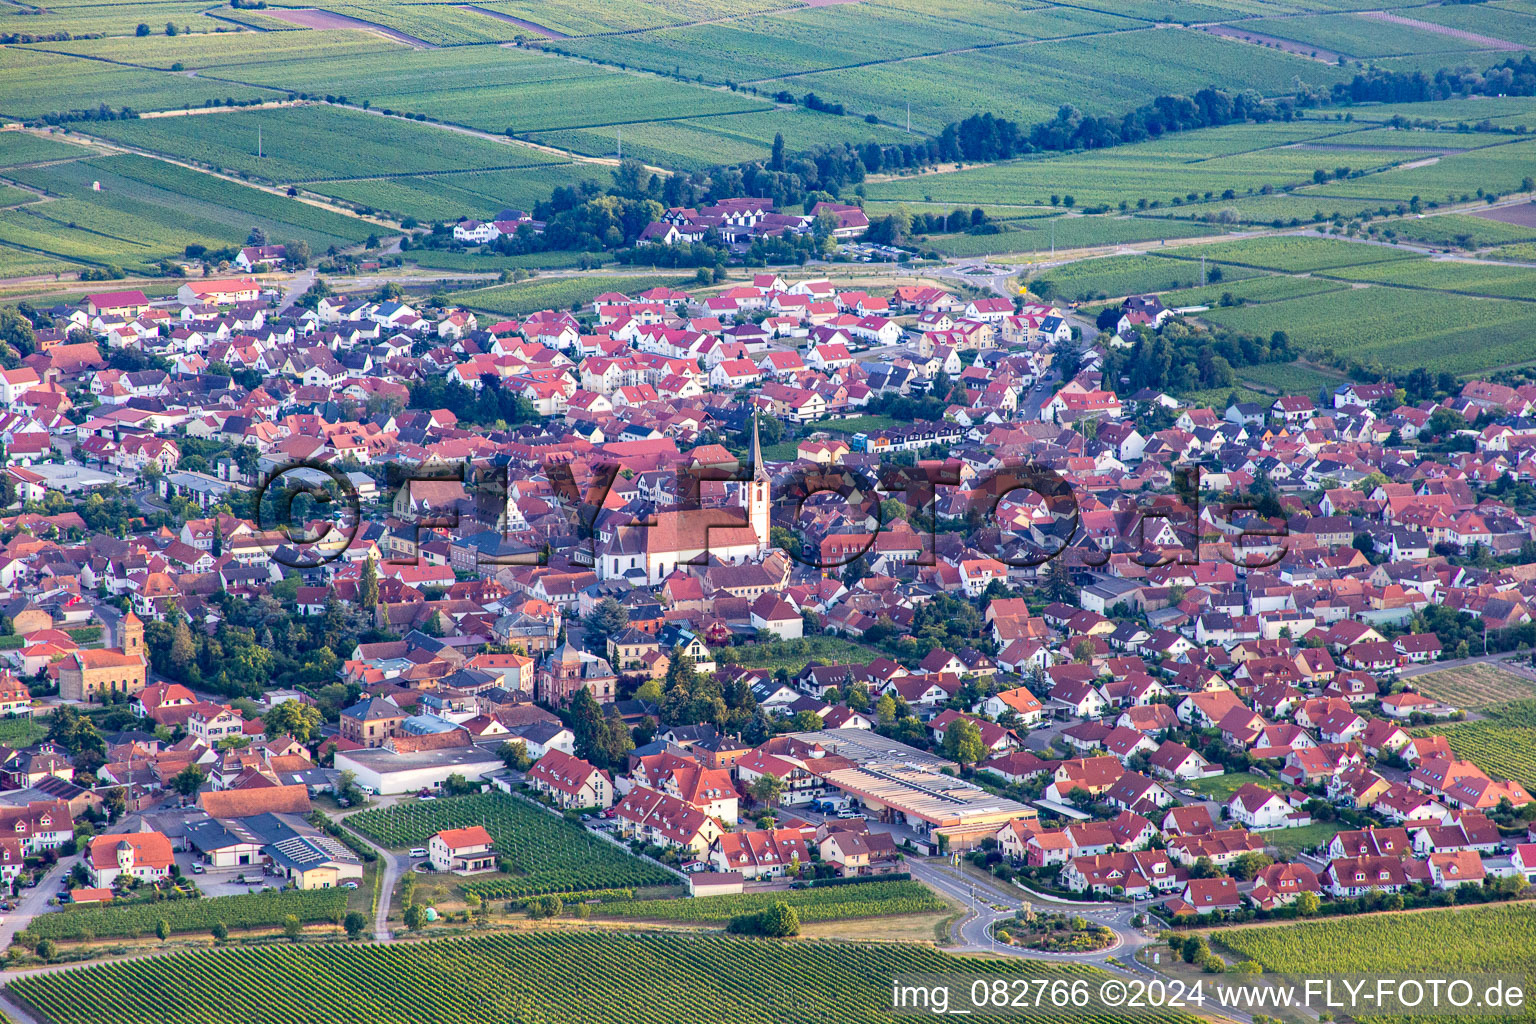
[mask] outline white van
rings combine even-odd
[[[425,857],[429,854],[427,849],[418,847],[419,848],[413,848],[408,851],[408,856],[413,858],[420,857]]]

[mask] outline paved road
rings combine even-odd
[[[312,286],[317,276],[317,269],[309,268],[293,276],[285,286],[282,298],[278,307],[279,314],[285,312]]]

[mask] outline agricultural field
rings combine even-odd
[[[1439,292],[1381,287],[1366,287],[1339,290],[1297,299],[1255,305],[1212,309],[1201,316],[1236,330],[1267,336],[1276,330],[1285,330],[1292,344],[1310,352],[1353,359],[1364,365],[1379,365],[1389,372],[1403,372],[1422,365],[1433,372],[1469,374],[1494,366],[1522,364],[1530,361],[1529,332],[1531,309],[1527,303],[1498,299],[1478,299]]]
[[[282,98],[270,89],[222,82],[205,82],[198,79],[124,67],[98,61],[7,46],[4,62],[0,62],[0,114],[15,118],[39,118],[51,113],[106,106],[115,110],[125,106],[142,111],[204,106],[210,99],[267,100]]]
[[[1302,235],[1289,235],[1253,238],[1216,243],[1199,249],[1199,254],[1218,262],[1297,273],[1368,264],[1417,259],[1422,258],[1415,254],[1384,246]]]
[[[995,235],[945,234],[926,236],[921,245],[952,256],[1001,253],[1038,253],[1151,241],[1158,241],[1221,234],[1219,227],[1170,221],[1162,219],[1101,215],[1027,219],[1004,223],[1004,233]]]
[[[137,938],[154,934],[159,921],[165,921],[173,932],[209,931],[220,921],[233,930],[280,927],[287,915],[297,916],[302,923],[331,922],[347,908],[348,890],[337,888],[302,891],[295,890],[211,898],[170,900],[124,906],[83,906],[56,913],[38,915],[26,928],[34,936],[64,941],[115,938]]]
[[[830,102],[840,102],[857,115],[874,114],[890,124],[905,124],[906,102],[911,101],[914,129],[933,132],[980,109],[1028,123],[1050,118],[1064,102],[1091,113],[1119,114],[1158,94],[1193,90],[1214,81],[1239,81],[1267,95],[1293,90],[1296,78],[1309,85],[1327,86],[1350,77],[1345,69],[1195,31],[1150,28],[1140,31],[1076,37],[1042,44],[1028,43],[780,78],[757,85],[796,93],[813,92]],[[1149,47],[1156,47],[1157,61],[1144,59]],[[1105,67],[1116,67],[1115,75],[1104,75]]]
[[[440,829],[484,825],[493,837],[497,854],[511,859],[516,871],[501,877],[482,876],[473,883],[479,888],[495,882],[496,896],[508,897],[614,889],[625,887],[678,884],[675,874],[633,856],[584,829],[521,799],[498,794],[451,798],[366,811],[348,817],[347,825],[386,846],[397,849],[425,845],[428,838]]]
[[[567,79],[554,86],[542,81],[516,86],[499,84],[428,93],[380,94],[374,101],[374,107],[402,110],[491,132],[525,136],[553,130],[584,129],[770,109],[768,102],[742,94],[702,88],[655,77],[622,72],[605,73],[595,68],[596,75]]]
[[[1420,692],[1458,708],[1480,708],[1493,704],[1526,699],[1536,699],[1536,681],[1492,663],[1476,663],[1413,676],[1413,686]]]
[[[76,36],[98,34],[131,36],[141,22],[149,24],[156,35],[163,36],[167,23],[174,23],[181,33],[235,32],[236,27],[207,16],[204,12],[218,7],[204,0],[175,0],[168,2],[83,4],[73,5],[38,4],[39,13],[24,13],[18,5],[6,4],[0,11],[0,35],[20,34],[37,37],[66,33]]]
[[[1424,203],[1477,201],[1479,189],[1502,194],[1518,189],[1536,164],[1536,141],[1511,142],[1414,161],[1409,165],[1346,181],[1329,183],[1321,192],[1335,197],[1406,201],[1418,196]]]
[[[78,270],[78,266],[59,259],[27,252],[6,246],[0,246],[0,279],[49,274],[57,275]]]
[[[559,278],[547,278],[455,293],[454,300],[474,309],[515,316],[550,308],[561,309],[586,304],[596,295],[611,291],[625,293],[645,290],[654,286],[678,287],[694,284],[694,277],[679,277],[674,274],[661,275],[628,275],[622,276],[588,275]]]
[[[840,664],[879,657],[879,650],[845,638],[824,634],[784,641],[760,642],[717,649],[715,653],[719,662],[775,671],[783,667],[792,676],[800,672],[813,660],[823,664]],[[872,429],[861,425],[850,430]]]
[[[740,82],[762,83],[792,75],[881,63],[947,51],[1134,28],[1138,22],[1117,15],[1044,7],[1014,9],[1011,17],[996,20],[983,16],[960,19],[927,12],[916,6],[872,3],[810,7],[755,18],[636,34],[550,43],[550,48],[591,59],[671,74],[679,66],[711,83]]]
[[[1320,187],[1306,187],[1268,195],[1260,194],[1227,200],[1217,199],[1176,207],[1168,207],[1158,212],[1162,217],[1207,220],[1230,220],[1241,224],[1277,227],[1296,227],[1337,218],[1351,218],[1367,214],[1384,216],[1408,213],[1407,203],[1346,199],[1316,193]]]
[[[736,915],[759,912],[782,900],[795,908],[801,922],[936,912],[946,909],[948,904],[922,883],[913,881],[873,881],[859,884],[823,887],[804,890],[666,900],[650,900],[605,903],[596,910],[596,916],[625,919],[700,922],[726,922]]]
[[[1201,288],[1184,289],[1163,294],[1161,298],[1165,305],[1172,308],[1203,305],[1208,306],[1219,305],[1224,295],[1230,295],[1236,300],[1248,303],[1276,302],[1339,290],[1349,287],[1346,283],[1319,277],[1292,277],[1278,274],[1233,281],[1224,280]]]
[[[64,228],[57,246],[45,234],[30,241],[9,235],[7,227],[0,227],[0,238],[65,257],[126,263],[177,255],[190,243],[218,247],[242,243],[253,225],[274,238],[303,238],[316,250],[358,242],[374,229],[367,223],[282,196],[135,154],[124,154],[8,171],[13,179],[60,197],[3,212],[10,224],[48,231]],[[67,243],[66,238],[83,236],[78,244]]]
[[[1477,44],[1454,36],[1353,14],[1329,14],[1247,21],[1241,26],[1244,30],[1316,46],[1325,50],[1357,57],[1383,57],[1417,54],[1454,54],[1479,48]]]
[[[455,136],[452,147],[444,147],[442,130],[410,122],[327,105],[306,105],[164,118],[106,122],[91,125],[92,133],[122,144],[276,182],[305,182],[328,179],[486,168],[519,168],[561,162],[561,157],[530,148],[468,136]],[[341,137],[348,141],[343,147],[335,144]]]
[[[969,972],[1043,979],[1098,979],[1104,975],[1092,967],[1052,962],[952,957],[921,945],[784,942],[657,934],[623,935],[573,931],[484,937],[390,946],[352,945],[256,948],[156,957],[17,979],[7,993],[53,1024],[281,1024],[379,1024],[407,1020],[422,1024],[469,1024],[493,1020],[541,1019],[562,1024],[602,1024],[643,1019],[651,1024],[697,1024],[701,1021],[730,1021],[745,1024],[807,1024],[829,1020],[857,1024],[890,1020],[891,977],[904,974]],[[1070,1020],[1092,1024],[1122,1019],[1114,1013],[1075,1008],[1031,1014],[1044,1024]],[[1175,1011],[1152,1011],[1152,1022],[1190,1020]]]
[[[1170,260],[1157,255],[1127,255],[1082,261],[1047,270],[1030,284],[1032,292],[1060,300],[1085,301],[1150,292],[1162,292],[1199,285],[1202,268],[1198,262]],[[1242,268],[1223,268],[1223,280],[1236,281],[1256,273]]]
[[[531,22],[552,33],[568,36],[658,28],[712,18],[721,18],[784,7],[782,0],[723,0],[716,2],[701,0],[639,0],[622,4],[602,3],[595,0],[494,0],[477,6]]]
[[[1536,789],[1536,699],[1523,699],[1483,706],[1478,712],[1486,717],[1475,721],[1414,729],[1416,735],[1444,733],[1457,756],[1470,760],[1491,775],[1520,782],[1528,788]]]
[[[1536,46],[1536,16],[1490,5],[1489,9],[1448,5],[1414,8],[1412,18],[1525,46]]]
[[[1339,374],[1312,368],[1300,363],[1272,363],[1240,368],[1237,372],[1240,378],[1249,383],[1271,389],[1279,394],[1316,396],[1320,391],[1332,392],[1336,387],[1349,382],[1347,378]]]
[[[344,30],[314,30],[289,33],[239,33],[138,37],[119,37],[34,44],[33,49],[95,58],[166,71],[178,64],[187,69],[230,68],[243,65],[276,62],[304,62],[352,57],[391,61],[410,52],[401,46],[369,34]]]
[[[1317,969],[1319,950],[1326,950],[1333,970],[1355,972],[1393,972],[1401,976],[1417,971],[1443,970],[1529,973],[1531,966],[1530,951],[1536,943],[1536,904],[1524,903],[1402,914],[1382,914],[1221,931],[1216,938],[1241,958],[1256,960],[1271,972],[1301,972]]]
[[[1446,291],[1459,294],[1536,300],[1536,269],[1495,264],[1460,261],[1419,259],[1408,261],[1331,270],[1326,273],[1350,280],[1380,283],[1396,286]]]
[[[701,169],[716,165],[768,159],[776,134],[782,134],[787,153],[809,150],[825,144],[877,142],[894,145],[911,138],[895,129],[797,108],[714,116],[705,118],[661,121],[596,129],[579,129],[529,134],[530,141],[588,155],[612,157],[617,155],[618,132],[622,131],[622,154],[653,165],[684,169]]]
[[[1489,251],[1485,255],[1491,259],[1527,262],[1536,262],[1536,243],[1529,242],[1505,246]]]
[[[1536,240],[1536,227],[1514,224],[1479,216],[1459,214],[1447,214],[1420,218],[1406,218],[1387,225],[1384,231],[1389,231],[1398,239],[1440,246],[1472,249],[1495,245]]]
[[[1357,170],[1381,169],[1412,159],[1416,154],[1365,149],[1346,153],[1313,151],[1271,141],[1266,125],[1248,126],[1246,143],[1228,128],[1214,130],[1224,134],[1212,143],[1223,148],[1246,145],[1250,148],[1203,157],[1187,158],[1173,143],[1185,140],[1196,155],[1206,146],[1202,132],[1192,132],[1167,140],[1074,154],[1029,158],[947,172],[872,180],[865,189],[871,199],[950,203],[1045,204],[1051,194],[1072,195],[1078,206],[1125,204],[1138,210],[1160,207],[1173,216],[1216,214],[1237,200],[1312,182],[1317,169],[1331,170],[1346,162]],[[1180,210],[1191,203],[1194,210]]]
[[[436,269],[456,271],[479,271],[496,273],[504,269],[562,269],[576,267],[583,258],[603,260],[603,255],[569,251],[549,251],[516,256],[504,256],[446,250],[415,249],[406,254],[406,261],[424,269]]]
[[[358,207],[391,213],[399,217],[412,216],[423,222],[456,220],[463,215],[482,219],[508,207],[527,209],[548,198],[555,187],[576,185],[585,180],[611,181],[611,168],[592,164],[565,163],[502,171],[476,171],[401,177],[336,180],[306,184],[306,190],[352,203]]]
[[[0,168],[7,168],[30,163],[63,159],[72,159],[97,154],[98,150],[89,147],[58,141],[22,131],[0,132]]]

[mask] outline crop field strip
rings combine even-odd
[[[307,185],[308,190],[368,208],[425,221],[452,221],[461,216],[488,217],[508,206],[527,209],[548,198],[554,188],[579,184],[586,180],[601,181],[609,177],[609,168],[593,164],[565,163],[513,171],[465,171],[421,177],[405,176],[335,180]]]
[[[161,161],[128,153],[1,171],[8,178],[59,197],[0,212],[0,241],[83,262],[135,264],[179,254],[188,244],[223,245],[258,226],[274,238],[302,238],[317,248],[352,244],[366,236],[371,228],[367,223],[302,202]]]
[[[734,916],[761,911],[780,901],[794,907],[801,921],[821,921],[935,912],[945,910],[949,905],[920,881],[869,881],[864,883],[797,890],[682,899],[605,902],[595,910],[596,916],[637,920],[662,920],[684,922],[727,922]]]
[[[694,281],[692,276],[678,276],[671,272],[653,276],[635,275],[614,276],[586,275],[562,278],[547,278],[519,283],[499,285],[456,293],[455,300],[477,310],[513,316],[522,315],[547,308],[562,309],[577,304],[584,305],[597,295],[611,291],[626,293],[661,286],[677,288]]]
[[[0,113],[17,118],[38,118],[54,112],[98,107],[103,104],[113,109],[129,106],[136,110],[154,110],[192,106],[201,107],[210,99],[261,100],[281,99],[283,94],[271,89],[223,82],[207,82],[185,76],[120,66],[100,61],[11,46],[4,48],[5,61],[0,61]]]
[[[1312,922],[1292,922],[1271,927],[1228,929],[1216,933],[1217,940],[1243,958],[1255,960],[1272,972],[1317,972],[1319,950],[1327,950],[1328,970],[1340,972],[1381,972],[1399,976],[1444,976],[1432,972],[1511,972],[1529,975],[1534,965],[1529,952],[1536,947],[1536,904],[1524,903],[1432,911],[1409,914],[1379,914]]]
[[[484,825],[495,841],[495,853],[511,859],[518,872],[516,877],[477,880],[471,884],[493,888],[497,897],[507,897],[679,884],[675,874],[640,859],[579,827],[520,799],[498,794],[485,794],[361,812],[347,819],[348,825],[391,849],[425,845],[430,836],[441,829]]]
[[[123,906],[84,906],[35,917],[26,929],[34,936],[59,940],[82,940],[141,937],[154,934],[159,921],[165,921],[173,932],[208,931],[221,922],[233,930],[279,927],[290,913],[304,923],[333,922],[337,913],[346,911],[349,890],[333,888],[204,898],[169,900]]]
[[[110,141],[219,169],[244,173],[273,182],[303,182],[377,175],[384,167],[401,174],[462,170],[523,168],[563,162],[563,157],[526,147],[465,135],[454,136],[451,147],[444,146],[441,130],[404,120],[321,104],[137,120],[98,122],[86,126],[89,133]]]
[[[1475,721],[1449,724],[1413,730],[1415,735],[1444,734],[1458,757],[1470,760],[1491,774],[1517,781],[1528,787],[1536,787],[1536,699],[1526,699],[1482,707],[1478,712],[1486,717]]]
[[[1521,700],[1536,699],[1536,681],[1527,676],[1518,674],[1498,663],[1474,663],[1413,676],[1415,686],[1418,691],[1457,707],[1478,709],[1489,705]]]
[[[403,1020],[431,1024],[537,1019],[557,1024],[697,1024],[701,1021],[731,1021],[746,1024],[808,1024],[833,1019],[850,1024],[891,1021],[891,978],[900,974],[973,972],[999,976],[1091,981],[1105,977],[1095,968],[1054,962],[953,957],[916,944],[790,943],[707,937],[549,932],[386,946],[364,945],[259,948],[169,955],[12,980],[8,993],[54,1024],[286,1024],[381,1024]],[[1031,1021],[1108,1024],[1116,1014],[1069,1008],[1031,1013]],[[1190,1018],[1176,1011],[1151,1011],[1149,1021],[1186,1023]]]

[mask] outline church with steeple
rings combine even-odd
[[[618,526],[607,541],[598,545],[596,569],[600,579],[627,578],[641,585],[659,585],[679,566],[703,566],[714,562],[738,564],[760,560],[770,549],[771,480],[762,457],[757,421],[754,417],[751,453],[752,471],[749,479],[738,482],[738,506],[662,510],[645,520]]]

